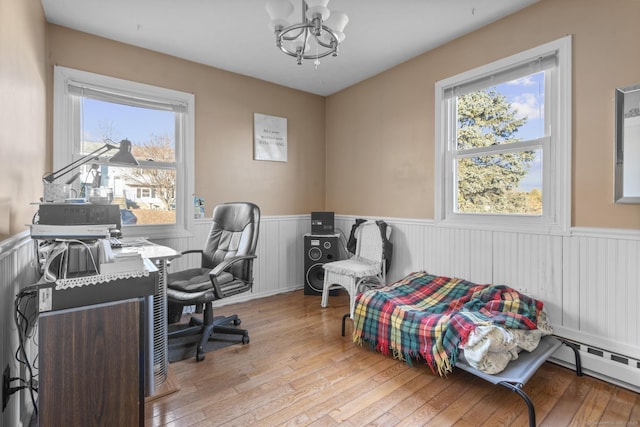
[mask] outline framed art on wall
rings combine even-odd
[[[287,162],[287,150],[288,146],[287,137],[287,119],[285,118],[261,114],[259,113],[254,113],[254,160],[261,160]]]

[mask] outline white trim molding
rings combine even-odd
[[[570,231],[571,209],[572,83],[572,40],[570,35],[483,66],[458,74],[435,83],[435,205],[435,221],[443,225],[450,224],[454,227],[470,227],[493,231],[506,230],[516,232],[523,229],[534,230],[542,234],[566,235]],[[495,78],[503,82],[532,74],[530,66],[537,65],[539,61],[546,70],[544,109],[546,128],[544,134],[535,140],[459,151],[456,147],[456,109],[455,100],[458,91],[465,93],[491,86]],[[465,213],[457,211],[456,163],[459,158],[471,155],[492,155],[511,150],[523,150],[528,146],[537,148],[542,153],[542,193],[543,209],[541,215],[483,213]]]

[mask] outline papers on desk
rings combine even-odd
[[[138,252],[130,251],[116,253],[110,258],[110,262],[105,262],[100,264],[100,274],[111,274],[134,271],[141,271],[145,269],[143,258]]]
[[[118,240],[120,240],[122,244],[121,248],[133,248],[139,246],[151,245],[152,244],[147,238],[143,237],[122,237]]]
[[[111,224],[85,225],[58,225],[36,224],[30,224],[31,236],[34,239],[52,240],[55,239],[89,239],[104,238],[109,237]]]

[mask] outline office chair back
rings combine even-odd
[[[259,233],[260,211],[256,204],[243,202],[241,203],[227,203],[219,205],[214,208],[211,229],[202,254],[202,267],[211,269],[226,259],[234,256],[249,255],[255,254]],[[242,261],[232,266],[230,271],[234,277],[240,278],[246,281],[252,281],[252,261]]]

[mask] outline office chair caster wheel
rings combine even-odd
[[[196,357],[196,361],[199,362],[205,359],[205,354],[204,350],[202,346],[200,346],[197,348]]]
[[[234,319],[233,321],[233,325],[235,326],[239,326],[241,323],[241,319]]]
[[[242,340],[242,344],[245,345],[243,344],[248,344],[250,341],[249,336],[247,335],[243,335]]]

